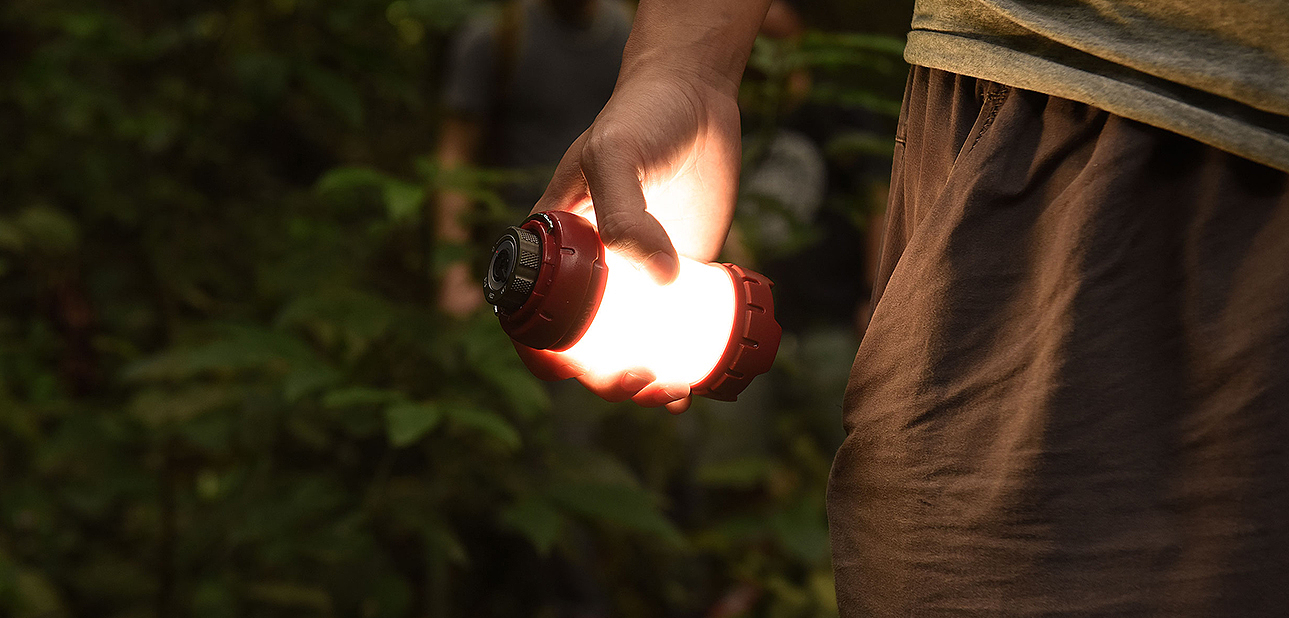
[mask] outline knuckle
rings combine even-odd
[[[601,238],[606,247],[630,259],[642,259],[655,251],[644,232],[645,228],[639,221],[625,220],[609,226],[607,231],[601,231]]]
[[[594,173],[604,168],[606,164],[621,160],[625,153],[630,152],[630,145],[634,143],[634,138],[628,131],[613,124],[606,126],[596,126],[591,129],[581,152],[581,162],[583,169],[590,173]]]
[[[641,227],[641,222],[635,217],[631,216],[627,213],[616,212],[604,213],[600,223],[600,235],[606,245],[621,245],[634,244],[635,239]]]

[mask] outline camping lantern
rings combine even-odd
[[[613,251],[606,251],[592,222],[578,215],[560,210],[533,214],[522,225],[508,228],[496,242],[484,282],[485,293],[506,333],[518,343],[536,349],[555,350],[593,373],[610,374],[635,368],[648,368],[660,384],[689,383],[692,394],[732,402],[754,377],[769,370],[780,343],[781,329],[773,317],[772,283],[762,275],[732,264],[702,263],[681,257],[678,277],[669,285],[659,285]]]

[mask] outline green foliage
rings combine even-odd
[[[438,425],[443,415],[441,408],[437,404],[429,403],[396,402],[390,405],[384,411],[389,440],[391,445],[395,447],[404,447],[415,443]]]
[[[524,369],[490,315],[454,322],[432,308],[433,278],[444,263],[482,249],[429,244],[427,202],[438,189],[462,190],[486,205],[480,223],[508,216],[499,187],[542,180],[540,172],[484,169],[440,170],[426,158],[437,126],[437,91],[447,35],[476,4],[469,0],[287,0],[166,4],[17,0],[0,7],[4,35],[0,221],[0,615],[20,617],[233,616],[546,616],[572,613],[571,580],[585,580],[612,616],[702,615],[733,590],[754,589],[756,616],[829,616],[834,611],[821,500],[828,461],[837,439],[838,380],[803,387],[814,363],[846,366],[849,349],[809,358],[810,344],[784,345],[774,414],[759,416],[765,438],[757,448],[720,459],[731,408],[703,402],[682,418],[600,402],[573,389],[541,384]],[[796,53],[811,65],[871,62],[889,41],[817,36]],[[868,99],[850,90],[843,99],[889,112],[890,93]]]

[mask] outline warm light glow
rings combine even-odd
[[[616,253],[609,251],[606,255],[608,275],[604,297],[594,320],[584,336],[564,354],[593,373],[604,375],[635,368],[646,368],[653,372],[659,384],[695,384],[708,375],[719,360],[727,344],[734,321],[734,282],[725,268],[681,257],[679,278],[667,286],[660,286]]]

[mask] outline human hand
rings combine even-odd
[[[614,93],[593,124],[567,151],[534,211],[565,210],[595,218],[605,246],[639,267],[660,283],[671,282],[679,272],[677,254],[705,262],[716,259],[732,221],[741,157],[737,88],[757,31],[765,16],[769,0],[641,0]],[[568,363],[560,354],[516,346],[529,369],[546,380],[576,377],[589,389],[608,400],[632,399],[642,405],[663,405],[678,413],[689,406],[689,385],[659,385],[648,371],[635,370],[600,376]]]
[[[678,414],[688,409],[692,401],[688,384],[661,385],[654,382],[655,376],[647,369],[638,368],[619,373],[603,374],[588,371],[583,367],[555,352],[530,348],[511,340],[520,358],[533,374],[542,380],[553,381],[575,378],[586,388],[607,401],[620,402],[629,399],[644,407],[664,406],[671,414]]]
[[[736,97],[728,84],[712,83],[693,73],[662,64],[625,76],[597,120],[569,149],[534,212],[555,209],[577,212],[595,220],[606,247],[635,263],[661,284],[672,281],[678,272],[677,253],[704,262],[716,259],[730,227],[736,195],[740,160],[739,118]],[[660,385],[648,370],[638,369],[609,375],[570,372],[589,389],[609,401],[631,399],[642,405],[665,405],[675,413],[689,406],[689,385]],[[564,362],[557,353],[524,349],[520,355],[535,373]]]
[[[532,212],[561,209],[594,218],[605,246],[638,265],[659,283],[669,283],[678,273],[677,253],[704,262],[716,259],[730,227],[736,197],[740,159],[740,128],[735,86],[679,68],[660,63],[625,76],[594,123],[566,152],[546,191]]]

